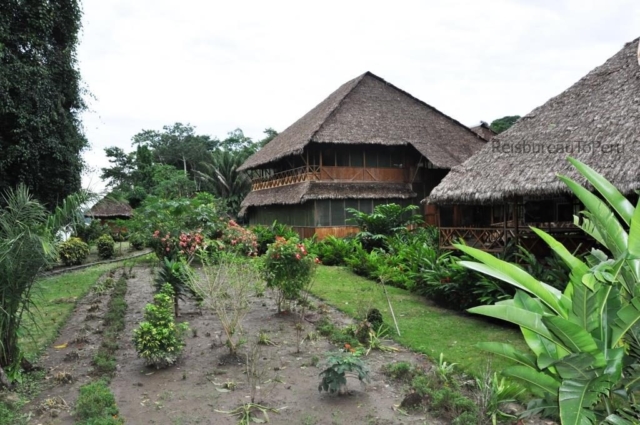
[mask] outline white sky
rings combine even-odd
[[[103,148],[116,145],[130,152],[132,136],[144,129],[157,129],[178,122],[194,124],[198,133],[222,138],[234,128],[242,128],[246,135],[258,140],[267,126],[282,131],[345,82],[368,70],[469,126],[507,115],[523,115],[556,95],[621,49],[624,44],[640,35],[640,0],[599,0],[370,1],[327,0],[319,2],[184,0],[83,0],[83,30],[78,56],[82,79],[95,98],[89,100],[91,110],[82,117],[91,148],[84,153],[87,164],[97,170],[84,176],[85,186],[97,191],[105,187],[98,177],[100,168],[108,165]]]

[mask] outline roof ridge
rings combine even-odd
[[[325,117],[316,129],[312,133],[309,139],[309,142],[313,141],[313,140],[316,135],[323,127],[329,119],[331,117],[339,110],[343,102],[363,80],[366,75],[376,76],[369,71],[366,72],[348,81],[341,86],[336,90],[340,90],[340,88],[351,83],[354,83],[350,89],[345,93],[331,110]]]

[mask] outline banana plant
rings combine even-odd
[[[521,381],[539,398],[529,406],[528,414],[541,412],[559,416],[562,424],[583,425],[603,422],[615,425],[639,424],[640,416],[634,396],[640,389],[640,205],[635,207],[605,178],[583,163],[569,157],[571,163],[599,193],[600,197],[566,176],[558,176],[586,208],[574,222],[604,247],[608,253],[594,249],[585,261],[573,255],[552,236],[536,228],[532,228],[572,271],[564,293],[536,279],[517,265],[499,259],[477,249],[462,245],[455,246],[479,262],[461,261],[461,265],[504,281],[517,289],[515,298],[490,305],[471,308],[470,312],[504,320],[519,326],[529,351],[523,352],[508,344],[493,342],[479,344],[480,349],[512,360],[516,364],[505,369],[503,374]]]

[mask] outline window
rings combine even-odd
[[[316,206],[316,226],[331,226],[331,200],[315,200]]]
[[[345,215],[344,200],[331,200],[331,226],[345,226]]]
[[[345,224],[348,225],[355,225],[355,221],[349,219],[353,217],[353,214],[350,213],[346,211],[347,209],[352,208],[358,210],[359,210],[359,201],[356,199],[348,199],[350,200],[345,200]]]
[[[350,155],[350,165],[353,167],[363,167],[364,160],[362,151],[358,150],[359,151],[352,151]]]
[[[366,167],[373,168],[377,167],[377,153],[375,149],[370,148],[365,151],[365,163]]]
[[[335,150],[333,149],[327,149],[322,151],[322,165],[325,166],[334,166],[336,165],[335,154]]]

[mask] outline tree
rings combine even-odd
[[[518,114],[513,116],[507,116],[494,120],[490,125],[491,130],[499,134],[500,133],[505,131],[511,127],[520,117]]]
[[[78,213],[80,205],[87,199],[81,195],[73,195],[65,199],[53,214],[49,214],[43,205],[32,198],[26,186],[20,184],[16,190],[8,190],[2,200],[6,207],[0,210],[0,382],[3,374],[1,369],[8,366],[15,368],[20,365],[22,357],[18,341],[21,321],[24,315],[32,312],[32,289],[39,272],[57,259],[56,234],[70,224],[80,223],[83,219]],[[7,385],[6,379],[0,386]]]
[[[199,176],[205,183],[204,187],[216,196],[226,201],[231,214],[236,215],[239,211],[241,202],[251,189],[251,181],[246,173],[237,171],[237,168],[243,163],[246,158],[243,154],[236,152],[225,150],[218,150],[210,154],[209,161],[201,163],[203,171],[198,173]]]
[[[0,190],[12,189],[19,183],[24,183],[31,189],[31,193],[51,210],[68,195],[80,189],[83,166],[81,152],[88,144],[82,132],[79,114],[87,107],[82,99],[83,90],[77,65],[76,50],[81,22],[81,11],[78,0],[40,1],[3,0],[0,4]]]

